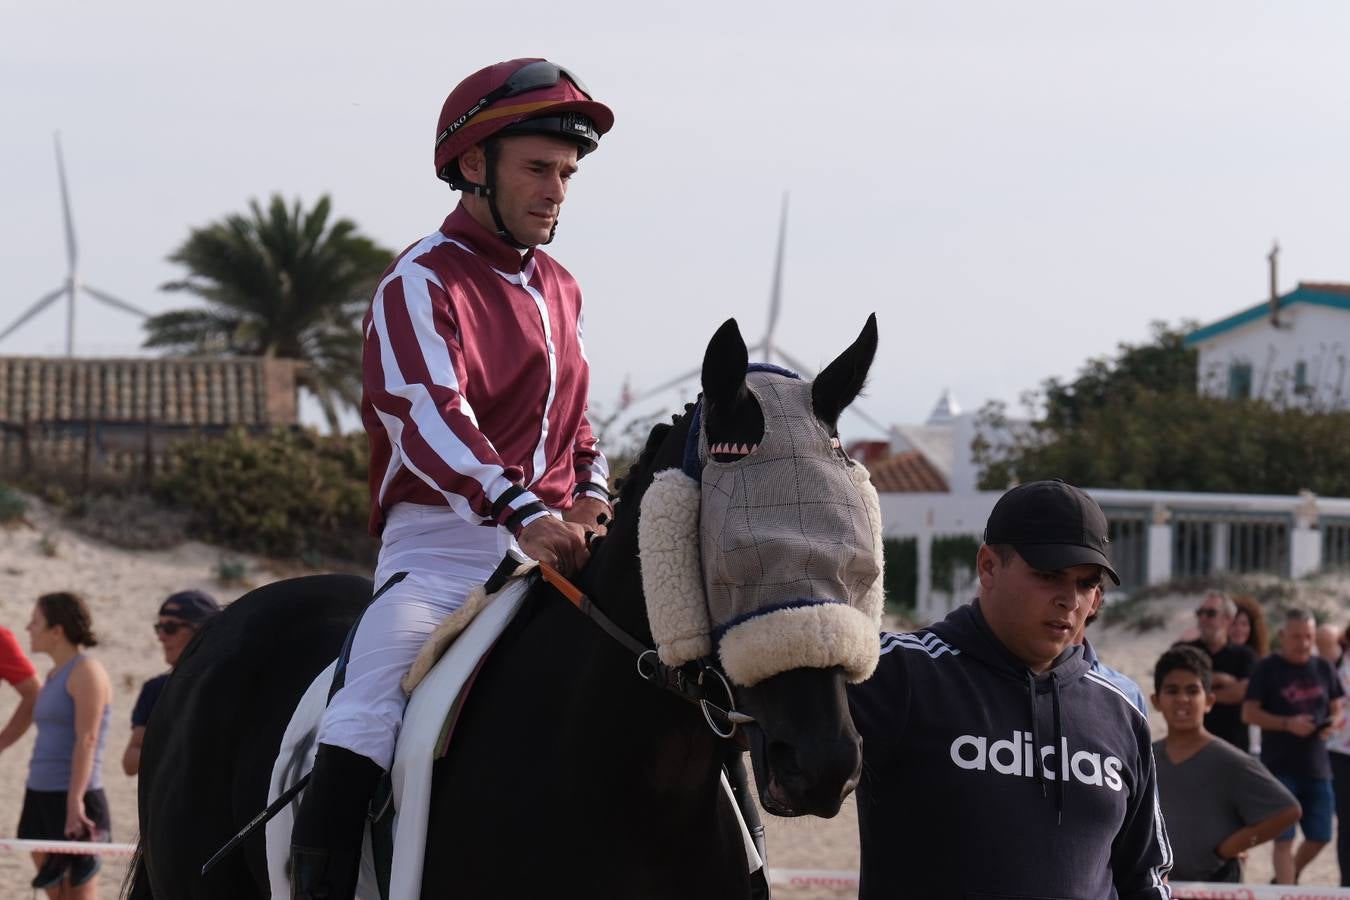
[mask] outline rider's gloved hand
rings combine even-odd
[[[563,521],[552,515],[546,515],[533,520],[523,529],[518,539],[518,543],[522,551],[533,559],[551,566],[569,578],[581,569],[589,555],[585,539],[587,529],[580,524]]]

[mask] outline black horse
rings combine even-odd
[[[484,898],[571,895],[598,898],[746,898],[750,892],[744,845],[719,777],[725,762],[742,748],[712,733],[699,707],[638,677],[633,654],[576,610],[554,588],[539,580],[486,661],[465,704],[448,755],[436,763],[422,896]],[[335,657],[346,632],[372,593],[368,580],[338,576],[315,576],[270,584],[241,598],[205,628],[184,655],[157,706],[144,743],[139,799],[143,852],[132,875],[131,894],[149,884],[156,898],[242,900],[270,895],[261,831],[203,878],[202,863],[265,805],[273,758],[292,709],[310,682]],[[736,692],[736,706],[756,720],[747,732],[762,804],[776,814],[834,816],[857,781],[861,744],[849,716],[842,669],[793,669]],[[614,521],[576,582],[614,622],[641,641],[651,641],[638,563],[637,521],[641,499],[657,471],[680,466],[690,426],[687,413],[655,428],[623,486]],[[733,319],[721,328],[707,347],[702,374],[704,428],[710,442],[756,443],[765,426],[757,404],[745,387],[747,351]],[[858,340],[816,378],[811,393],[816,414],[829,430],[862,387],[876,347],[875,320],[870,318]]]

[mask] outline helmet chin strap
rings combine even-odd
[[[512,234],[504,222],[500,214],[496,199],[497,192],[496,187],[497,141],[489,139],[485,142],[483,147],[485,158],[487,184],[485,192],[480,195],[487,199],[490,212],[497,229],[497,236],[520,251],[529,249],[528,245],[522,243]]]
[[[487,185],[479,185],[460,176],[451,186],[460,190],[486,199],[496,228],[496,235],[511,246],[519,250],[528,250],[532,246],[520,242],[511,232],[504,222],[496,201],[497,194],[495,173],[497,160],[497,145],[495,140],[489,140],[484,143],[484,150]],[[550,244],[555,236],[558,223],[556,217],[548,237],[542,244]]]

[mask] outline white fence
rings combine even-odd
[[[1088,489],[1110,519],[1112,560],[1126,591],[1178,577],[1207,575],[1220,572],[1265,573],[1296,579],[1329,568],[1350,567],[1350,498],[1322,498],[1306,492],[1295,496],[1195,493]],[[931,563],[933,539],[952,535],[979,538],[1000,491],[960,495],[931,493],[881,493],[883,530],[887,538],[915,538],[917,549],[916,609],[921,620],[932,621],[974,594],[973,566],[950,577],[950,592],[935,586]]]

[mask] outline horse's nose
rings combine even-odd
[[[791,743],[775,741],[768,748],[769,768],[775,782],[794,812],[829,818],[837,813],[844,799],[856,787],[861,765],[861,745],[857,738],[834,738]]]

